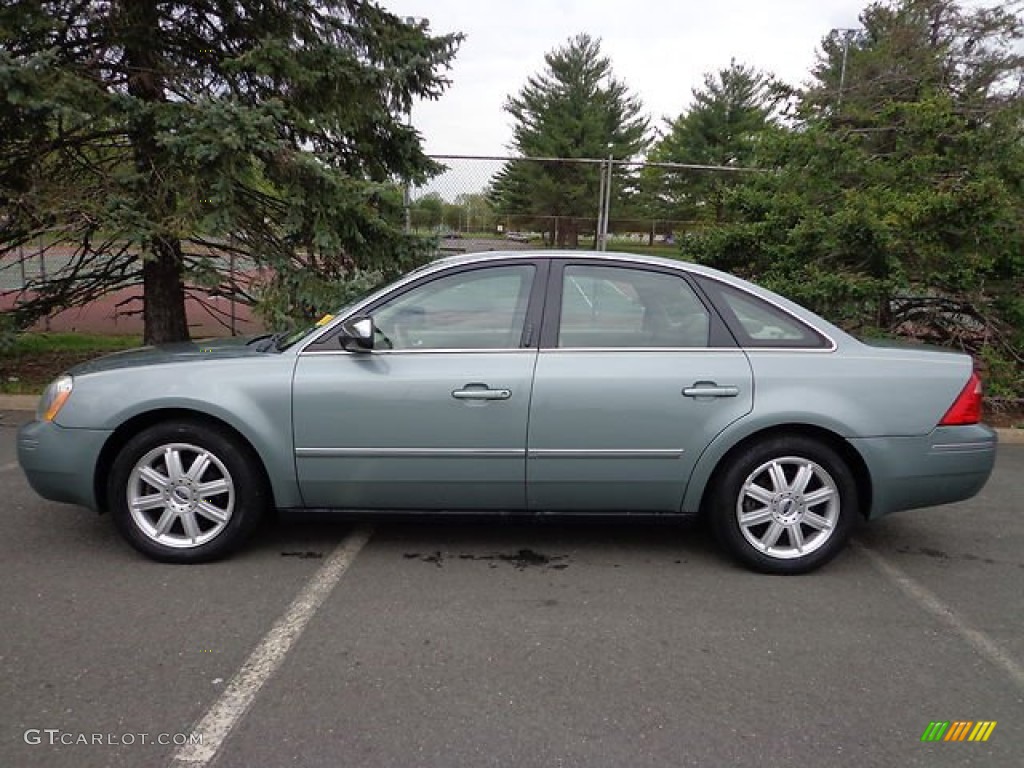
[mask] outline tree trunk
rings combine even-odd
[[[565,247],[575,250],[579,247],[578,239],[579,221],[574,217],[568,217],[564,233],[565,237]]]
[[[185,292],[182,278],[183,260],[180,243],[176,238],[160,237],[153,243],[153,252],[143,265],[144,311],[144,344],[156,344],[190,340],[185,309]]]
[[[156,140],[156,125],[152,112],[144,108],[130,130],[136,169],[141,177],[136,191],[138,208],[158,231],[150,240],[150,252],[143,264],[144,316],[144,344],[157,344],[189,340],[184,298],[183,261],[180,241],[171,234],[159,231],[160,223],[173,217],[176,195],[160,172],[160,149]],[[128,80],[128,93],[137,100],[153,104],[167,101],[161,75],[162,65],[159,43],[163,36],[160,26],[160,13],[157,3],[150,0],[122,0],[122,13],[125,62],[132,73]]]

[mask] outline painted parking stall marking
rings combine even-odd
[[[202,735],[201,743],[183,745],[172,758],[170,766],[204,766],[211,763],[231,731],[249,709],[262,687],[280,666],[289,651],[371,536],[372,528],[360,527],[342,541],[264,637],[229,683],[225,690],[193,728],[193,732]]]
[[[854,546],[862,552],[879,572],[922,608],[952,629],[980,655],[997,667],[1002,669],[1008,679],[1019,688],[1024,690],[1024,667],[1006,651],[987,635],[971,626],[935,595],[886,559],[883,555],[860,542],[854,541]]]

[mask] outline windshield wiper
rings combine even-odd
[[[269,333],[264,333],[253,337],[246,342],[246,346],[250,346],[269,338],[273,335]]]
[[[279,341],[286,337],[289,333],[285,331],[281,331],[273,334],[268,333],[257,336],[247,342],[248,347],[255,345],[258,351],[265,352],[276,348]]]

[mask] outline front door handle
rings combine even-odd
[[[682,394],[687,397],[699,398],[704,397],[735,397],[739,395],[739,388],[735,386],[719,386],[715,382],[705,381],[694,382],[693,385],[682,390]]]
[[[464,388],[452,391],[451,396],[458,400],[508,400],[511,396],[511,390],[507,389],[491,389],[485,384],[476,383],[466,384]]]

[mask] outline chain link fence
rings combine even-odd
[[[675,256],[687,234],[715,224],[721,214],[713,209],[716,188],[730,184],[753,169],[729,167],[623,161],[606,158],[527,158],[503,156],[433,155],[445,170],[426,184],[406,190],[405,227],[411,232],[437,238],[440,254],[538,248],[633,250]],[[219,259],[211,266],[220,276],[222,290],[188,286],[188,317],[194,332],[223,335],[260,330],[243,295],[256,272],[255,265],[240,257]],[[0,310],[8,310],[51,280],[59,279],[74,259],[74,248],[54,246],[41,240],[6,253],[0,261]],[[126,333],[141,332],[141,288],[118,290],[89,306],[71,308],[41,322],[38,328],[61,330],[102,330]]]
[[[667,163],[649,163],[592,158],[524,158],[497,156],[433,155],[446,170],[423,186],[410,190],[408,224],[412,232],[440,236],[442,251],[492,250],[502,248],[643,248],[676,252],[685,234],[713,225],[722,213],[714,209],[714,192],[757,170],[748,168]]]
[[[186,283],[186,310],[192,335],[221,336],[255,333],[264,330],[250,307],[251,285],[262,272],[249,258],[233,255],[212,258],[206,253],[184,249],[185,262],[194,269],[200,264],[204,273],[217,272],[217,287]],[[52,281],[68,280],[80,258],[71,244],[56,244],[39,239],[12,250],[0,257],[0,312],[11,311],[24,301],[29,301]],[[76,331],[132,335],[141,335],[143,330],[143,305],[141,284],[133,287],[111,289],[99,298],[82,305],[68,307],[43,318],[34,326],[34,330],[64,332]]]

